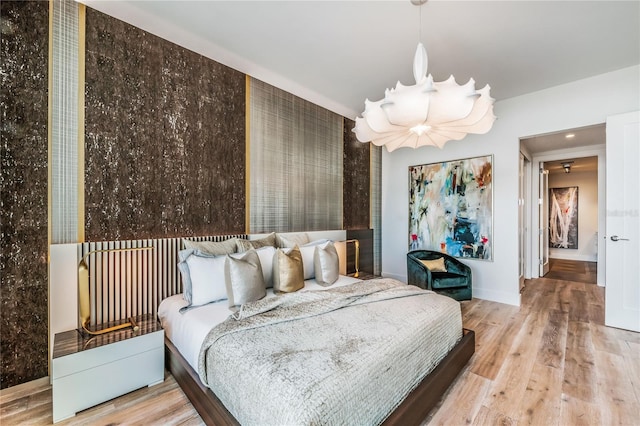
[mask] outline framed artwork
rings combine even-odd
[[[551,188],[549,195],[549,247],[553,248],[578,249],[578,186],[558,188]]]
[[[440,251],[456,257],[486,260],[492,260],[492,229],[493,225],[492,214],[493,205],[492,174],[493,157],[490,155],[471,158],[409,167],[410,190],[409,199],[409,250],[422,249]]]

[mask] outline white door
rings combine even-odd
[[[538,201],[539,207],[539,215],[538,213],[539,222],[539,276],[542,277],[549,272],[549,225],[548,188],[548,170],[544,170],[544,163],[541,162],[539,166],[539,197]]]
[[[605,300],[605,325],[635,331],[640,331],[640,205],[640,111],[608,117],[606,125],[606,277]]]

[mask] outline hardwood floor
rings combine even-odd
[[[597,284],[597,262],[590,262],[559,259],[550,259],[550,270],[543,278],[581,282],[589,284]]]
[[[205,425],[172,376],[165,371],[165,382],[154,386],[143,388],[81,412],[74,417],[58,422],[55,426],[84,425],[180,425],[185,426]],[[0,422],[1,426],[16,425],[52,425],[52,396],[48,378],[44,378],[0,391]]]
[[[464,326],[476,331],[476,353],[440,403],[425,420],[424,425],[496,425],[640,425],[640,334],[604,326],[604,288],[580,282],[543,278],[527,281],[522,294],[522,306],[518,307],[477,299],[462,303]],[[167,373],[163,384],[138,390],[80,413],[74,417],[55,425],[122,425],[127,424],[202,425],[201,420],[171,375]],[[45,378],[0,391],[0,423],[4,425],[51,425],[51,388]]]
[[[476,330],[476,353],[465,370],[449,390],[438,410],[431,413],[425,424],[472,424],[595,425],[640,425],[640,334],[604,326],[604,288],[592,284],[543,278],[526,282],[520,308],[476,299],[463,303],[463,321],[466,327]]]

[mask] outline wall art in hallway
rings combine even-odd
[[[549,231],[549,247],[554,248],[578,249],[578,186],[573,187],[555,188],[550,188],[549,203],[549,218],[550,222]]]

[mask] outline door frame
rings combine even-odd
[[[549,187],[549,172],[545,167],[545,162],[541,161],[538,164],[538,196],[537,203],[538,221],[537,225],[538,235],[538,277],[546,275],[549,271],[550,267],[550,261],[549,256],[550,250],[548,246],[550,225],[549,227],[549,199],[548,195]],[[543,242],[546,246],[542,246]]]
[[[531,256],[529,252],[530,245],[530,235],[529,231],[530,215],[529,208],[531,196],[530,194],[531,188],[531,159],[527,152],[521,149],[520,154],[523,168],[522,173],[519,177],[519,197],[518,201],[519,207],[519,238],[523,239],[519,243],[519,263],[521,258],[524,263],[522,274],[519,278],[519,286],[521,291],[524,285],[524,280],[531,278],[530,264],[529,260]]]
[[[599,287],[605,285],[605,243],[604,238],[606,234],[606,145],[602,144],[587,147],[549,151],[535,154],[532,159],[531,196],[530,222],[528,226],[532,248],[528,251],[531,255],[529,261],[532,278],[539,278],[538,258],[539,246],[537,231],[539,217],[538,208],[538,195],[539,188],[538,171],[541,163],[563,160],[569,158],[598,157],[598,236],[597,259],[597,283]]]

